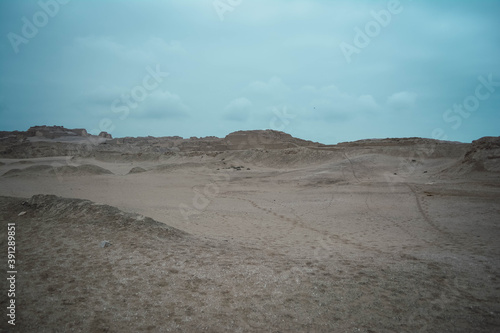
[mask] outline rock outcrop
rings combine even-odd
[[[454,172],[460,174],[485,171],[492,172],[500,172],[500,137],[484,137],[477,140],[473,141],[468,150],[463,157],[463,158],[454,165],[446,170],[446,172]]]
[[[51,139],[67,136],[77,136],[86,137],[89,135],[85,129],[68,129],[61,126],[47,126],[36,126],[30,127],[26,132],[27,137],[41,137]]]
[[[102,137],[108,139],[112,139],[112,138],[111,134],[108,133],[104,131],[103,131],[99,133],[99,137]]]

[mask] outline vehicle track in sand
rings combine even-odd
[[[416,185],[412,185],[408,183],[404,183],[410,190],[413,193],[418,210],[423,219],[432,229],[436,231],[442,236],[446,239],[455,243],[461,246],[465,246],[466,244],[459,240],[456,236],[440,227],[431,219],[427,208],[422,205],[420,196],[415,189]]]
[[[343,153],[344,156],[348,161],[351,167],[351,170],[354,177],[356,179],[358,183],[361,182],[359,178],[358,178],[354,169],[354,167],[353,163],[349,157],[348,157],[346,152],[344,150]]]
[[[373,196],[369,194],[365,197],[365,204],[369,212],[382,220],[388,222],[395,227],[399,229],[412,238],[418,239],[428,245],[433,245],[442,248],[448,248],[451,246],[456,249],[455,245],[464,245],[463,242],[459,241],[455,236],[439,227],[433,222],[428,213],[427,208],[423,206],[417,192],[413,186],[407,183],[401,183],[409,188],[415,199],[417,209],[428,228],[429,234],[434,234],[437,230],[440,236],[448,241],[444,243],[439,241],[430,241],[419,236],[417,232],[411,230],[411,223],[414,222],[412,218],[407,218],[401,221],[386,214],[381,214],[371,207],[369,203]],[[349,162],[352,174],[359,183],[362,181],[357,177],[355,170],[355,166],[352,160],[343,152],[344,156]],[[342,169],[344,177],[346,177],[344,172]],[[408,227],[404,225],[408,223]],[[370,169],[369,166],[364,166],[366,167]]]
[[[394,254],[375,247],[367,246],[359,242],[354,241],[341,236],[341,235],[332,233],[325,230],[321,230],[310,225],[302,219],[300,215],[292,208],[264,199],[260,199],[268,203],[278,205],[289,210],[294,217],[287,217],[283,214],[278,213],[272,209],[264,207],[255,200],[244,198],[234,195],[228,196],[221,193],[219,197],[224,198],[241,200],[250,203],[252,207],[274,217],[289,223],[291,227],[286,229],[283,235],[275,238],[274,243],[285,237],[299,228],[311,231],[316,235],[314,242],[315,242],[324,247],[329,247],[328,244],[321,244],[321,242],[325,243],[325,239],[330,240],[336,243],[330,245],[340,245],[350,246],[364,252],[375,253],[378,255],[382,254],[391,256]]]

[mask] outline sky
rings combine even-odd
[[[1,0],[0,8],[0,131],[25,130],[34,125],[60,125],[69,128],[85,128],[94,135],[106,130],[115,137],[134,136],[224,136],[236,130],[269,129],[279,130],[300,138],[328,144],[370,138],[405,137],[421,137],[467,142],[486,136],[500,136],[500,1],[394,0],[385,1],[327,0],[146,0],[139,1],[42,0]]]

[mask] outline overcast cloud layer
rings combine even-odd
[[[1,61],[0,94],[0,130],[24,130],[34,125],[61,125],[71,128],[85,128],[96,134],[103,129],[116,136],[223,136],[235,130],[273,128],[306,139],[327,143],[369,138],[421,136],[468,142],[481,136],[500,136],[500,1],[415,1],[228,0],[110,1],[43,0],[39,1],[0,1]]]

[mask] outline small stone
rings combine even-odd
[[[19,213],[18,216],[22,216],[26,214],[26,211],[23,211]]]
[[[109,241],[103,240],[105,241],[101,241],[100,246],[102,248],[108,247],[112,245]]]

